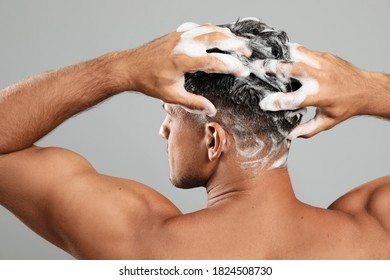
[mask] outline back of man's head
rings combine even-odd
[[[190,73],[186,74],[185,85],[186,90],[206,97],[215,105],[218,111],[217,115],[212,118],[207,117],[208,121],[215,121],[221,124],[234,138],[236,150],[243,168],[261,167],[277,168],[285,165],[290,142],[286,138],[290,131],[299,124],[302,114],[298,111],[265,112],[260,108],[259,103],[266,95],[278,92],[290,92],[298,89],[301,85],[298,81],[284,77],[253,71],[248,77],[239,77],[223,74],[207,74],[203,72]],[[275,30],[266,24],[254,19],[243,19],[231,24],[221,25],[228,28],[237,36],[246,38],[253,54],[248,58],[235,55],[251,69],[254,61],[261,61],[265,64],[272,60],[290,61],[290,52],[288,44],[288,37],[284,31]],[[220,50],[210,50],[216,52]]]

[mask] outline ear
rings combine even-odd
[[[205,134],[208,153],[208,157],[210,161],[213,161],[217,159],[221,156],[223,149],[226,144],[226,138],[227,136],[225,131],[223,127],[217,123],[215,122],[211,122],[206,125],[206,136]]]

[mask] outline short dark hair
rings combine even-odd
[[[202,72],[188,73],[185,76],[185,86],[186,90],[203,96],[210,100],[218,110],[217,118],[220,120],[226,118],[231,120],[224,124],[239,136],[245,136],[249,132],[260,136],[263,135],[271,136],[273,143],[280,143],[284,141],[292,129],[298,125],[303,115],[295,111],[264,112],[259,105],[260,101],[267,95],[277,92],[290,92],[298,89],[301,85],[296,79],[290,79],[285,77],[281,78],[275,75],[264,75],[262,78],[252,73],[247,77],[236,77],[232,75],[220,74],[209,74]],[[283,31],[275,30],[263,22],[253,19],[243,19],[231,24],[219,25],[222,27],[227,27],[237,36],[245,38],[248,42],[249,47],[252,49],[252,55],[248,58],[236,55],[245,65],[260,59],[267,63],[268,59],[290,62],[290,54],[287,34]],[[236,132],[232,126],[237,125],[237,120],[246,125]],[[222,52],[217,49],[213,49],[208,52]]]

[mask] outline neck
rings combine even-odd
[[[291,183],[287,168],[277,168],[279,169],[263,170],[254,175],[252,171],[246,170],[221,170],[221,172],[216,172],[214,177],[209,180],[207,186],[208,202],[207,206],[208,208],[220,205],[226,202],[248,200],[265,201],[273,203],[281,203],[287,200],[296,200]]]

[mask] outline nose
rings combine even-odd
[[[168,125],[168,116],[166,116],[165,120],[163,122],[160,127],[159,131],[159,135],[163,138],[167,140],[168,140],[169,134],[169,129],[167,125]]]

